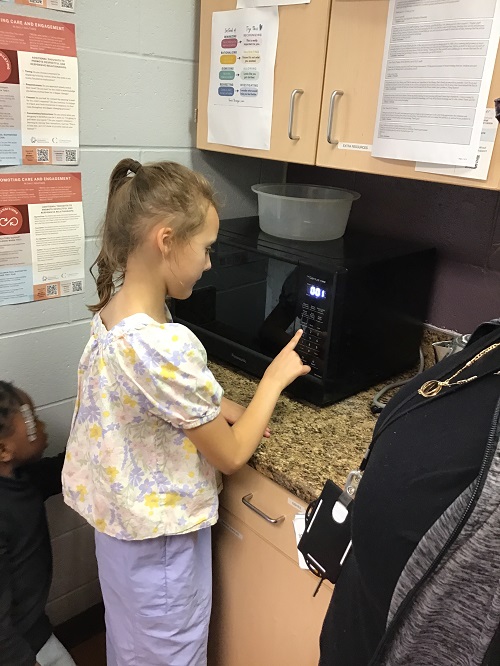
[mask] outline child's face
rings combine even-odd
[[[203,273],[211,268],[210,255],[211,246],[216,242],[219,226],[219,220],[216,210],[211,206],[208,211],[205,222],[201,230],[184,244],[174,248],[168,256],[166,264],[166,279],[168,296],[179,299],[187,299],[191,294],[194,286],[201,277]]]
[[[22,407],[13,415],[9,434],[1,438],[0,461],[10,465],[14,468],[39,460],[47,447],[47,439],[44,423],[37,418],[33,403],[27,395],[19,391],[20,396],[23,403]]]

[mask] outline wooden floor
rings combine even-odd
[[[70,650],[72,656],[78,666],[106,666],[105,645],[105,634],[101,633]]]

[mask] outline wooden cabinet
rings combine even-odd
[[[207,143],[207,109],[210,67],[211,13],[235,8],[237,0],[202,0],[201,8],[197,146],[205,149],[340,169],[492,189],[500,189],[500,141],[496,141],[487,182],[415,171],[415,162],[375,158],[367,151],[339,149],[337,142],[371,145],[373,142],[389,4],[389,0],[313,0],[310,4],[280,7],[280,23],[276,64],[271,149],[267,151],[246,149]],[[301,139],[289,140],[288,131],[291,93],[294,89],[305,90],[296,97],[293,131]],[[494,98],[500,95],[500,59],[498,55],[487,106],[492,107]],[[331,105],[332,93],[339,91]]]
[[[323,584],[317,596],[312,598],[318,581],[312,574],[299,568],[292,520],[299,507],[305,508],[304,503],[248,466],[224,481],[225,488],[221,496],[220,520],[214,531],[214,578],[213,607],[209,643],[209,666],[317,666],[319,655],[319,637],[323,619],[331,597],[332,587],[327,583]],[[284,520],[272,524],[241,502],[243,497],[274,520],[284,515]]]
[[[317,135],[321,102],[331,0],[314,0],[310,4],[280,7],[279,13],[280,25],[275,70],[275,84],[271,138],[271,147],[270,151],[244,149],[207,142],[207,109],[209,86],[212,12],[235,9],[237,0],[201,0],[197,140],[197,147],[222,152],[247,155],[303,164],[314,164],[316,159]],[[290,108],[294,89],[305,91],[295,96],[292,135],[301,139],[290,139],[288,133]]]
[[[389,4],[389,0],[333,0],[332,4],[321,113],[316,164],[320,166],[385,175],[500,190],[500,141],[496,141],[487,182],[414,171],[416,162],[375,158],[368,152],[339,149],[337,143],[328,143],[327,134],[329,129],[330,101],[332,93],[336,90],[342,91],[343,95],[334,101],[331,128],[331,138],[335,141],[359,144],[373,144]],[[498,54],[487,106],[494,107],[493,98],[500,96],[500,60]]]

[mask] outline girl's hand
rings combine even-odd
[[[273,381],[279,386],[280,391],[284,389],[298,377],[308,374],[311,370],[310,366],[303,364],[295,349],[302,335],[303,331],[299,329],[289,343],[285,346],[268,367],[263,378]]]
[[[239,404],[227,398],[223,397],[221,401],[221,414],[227,422],[227,423],[231,425],[235,423],[244,413],[246,408]],[[267,426],[263,435],[265,438],[269,438],[271,433]]]

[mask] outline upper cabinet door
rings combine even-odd
[[[331,0],[313,0],[310,4],[279,7],[279,30],[274,83],[274,98],[270,150],[255,150],[208,143],[207,110],[210,72],[212,12],[236,9],[236,0],[201,0],[198,104],[197,147],[210,150],[306,164],[315,164],[320,112]],[[291,112],[293,121],[289,129]]]
[[[321,166],[362,172],[492,189],[500,189],[500,140],[496,141],[487,181],[482,181],[415,171],[415,162],[377,158],[372,157],[370,152],[340,149],[337,142],[369,145],[373,143],[389,5],[389,0],[333,0],[332,4],[317,154],[317,165]],[[497,56],[488,106],[492,107],[494,98],[500,96],[500,60]]]

